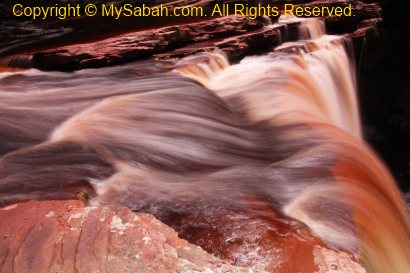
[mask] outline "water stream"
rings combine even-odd
[[[215,52],[186,57],[169,69],[150,61],[133,63],[114,67],[82,70],[70,73],[38,71],[34,69],[0,73],[0,203],[5,204],[30,199],[63,199],[80,198],[93,205],[121,204],[134,210],[151,213],[178,231],[180,236],[233,263],[280,272],[298,272],[303,269],[288,256],[297,259],[298,252],[289,255],[289,249],[296,248],[296,241],[324,243],[335,249],[349,252],[363,262],[367,272],[406,272],[410,266],[410,235],[409,220],[399,192],[388,170],[362,139],[353,62],[350,57],[348,40],[342,37],[325,35],[324,23],[313,19],[282,18],[279,23],[300,21],[300,38],[298,42],[283,44],[273,52],[260,56],[252,56],[232,65],[222,53]],[[291,47],[297,51],[295,55],[282,50]]]

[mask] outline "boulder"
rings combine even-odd
[[[83,273],[102,272],[165,272],[239,272],[263,272],[229,265],[209,254],[199,247],[179,238],[174,230],[160,222],[151,215],[142,213],[134,213],[126,208],[117,206],[105,207],[86,207],[79,201],[31,201],[0,208],[0,256],[1,272],[34,272],[38,273],[53,272],[79,272]]]
[[[264,273],[258,268],[265,267],[268,272],[295,273],[301,270],[306,273],[343,272],[365,273],[364,269],[352,255],[331,249],[310,235],[303,228],[286,237],[283,232],[292,233],[279,219],[266,221],[242,217],[235,219],[228,217],[221,217],[221,222],[233,237],[224,243],[225,247],[220,248],[219,256],[227,260],[222,260],[208,253],[199,247],[179,238],[176,232],[149,214],[133,212],[125,207],[118,206],[96,207],[85,207],[81,201],[68,200],[64,201],[29,201],[0,208],[0,256],[1,272],[34,272],[38,273],[55,272],[65,273],[74,272],[86,273],[97,272],[197,272]],[[211,227],[206,230],[200,229],[191,234],[191,241],[198,242],[201,237],[213,244],[221,243],[217,235],[212,238],[207,238],[212,231]],[[234,266],[228,263],[240,264],[253,255],[262,255],[267,262],[263,264],[249,264],[245,267]],[[253,248],[252,242],[260,241],[258,248]],[[282,250],[278,249],[279,245],[285,246]]]

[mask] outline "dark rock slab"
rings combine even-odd
[[[191,45],[178,49],[172,51],[154,55],[155,59],[160,60],[164,60],[177,59],[198,53],[219,50],[225,53],[228,58],[232,61],[239,60],[245,56],[255,54],[269,50],[278,45],[283,41],[282,39],[281,28],[285,27],[278,26],[277,28],[265,28],[250,32],[245,34],[227,38],[222,40],[218,40],[196,44]],[[292,33],[297,35],[297,26],[293,29]]]
[[[74,70],[95,67],[99,67],[123,63],[156,55],[156,59],[169,59],[178,58],[195,53],[217,49],[221,49],[233,60],[240,59],[246,55],[258,53],[264,50],[268,51],[282,42],[293,41],[297,37],[288,37],[284,38],[283,31],[279,32],[279,28],[269,28],[263,27],[263,20],[253,20],[246,17],[230,16],[219,18],[195,18],[200,21],[179,25],[177,21],[169,22],[171,26],[159,28],[151,28],[111,37],[94,42],[80,43],[37,52],[33,54],[32,61],[33,67],[45,70]],[[365,3],[354,0],[339,0],[335,1],[325,0],[317,1],[292,1],[292,3],[305,6],[346,6],[352,3],[355,16],[349,17],[327,17],[323,19],[329,32],[340,34],[351,33],[353,37],[365,37],[358,29],[363,32],[365,28],[379,28],[381,24],[381,9],[377,3]],[[194,1],[191,5],[204,6],[212,6],[209,1]],[[171,7],[181,5],[177,0],[169,3]],[[287,36],[295,36],[295,27],[294,30],[287,31]],[[284,5],[287,1],[276,1],[276,5]],[[15,61],[8,61],[8,63],[15,63]],[[154,26],[154,22],[149,23]]]
[[[131,33],[118,36],[97,42],[73,45],[43,52],[38,52],[33,55],[33,63],[34,67],[47,70],[48,69],[71,70],[93,67],[98,67],[126,62],[151,56],[151,55],[181,47],[188,44],[218,38],[241,34],[251,31],[260,27],[260,23],[245,17],[231,16],[233,17],[225,17],[203,22],[186,25],[173,26]]]

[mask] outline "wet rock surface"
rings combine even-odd
[[[164,221],[176,230],[180,236],[214,254],[224,260],[237,265],[278,273],[319,272],[327,272],[336,264],[336,268],[342,272],[364,272],[362,266],[349,254],[333,250],[319,239],[313,235],[307,226],[272,209],[268,202],[256,199],[248,201],[247,208],[250,210],[240,213],[208,214],[194,213],[187,215],[169,215],[168,219],[163,217]]]
[[[7,272],[108,272],[228,272],[235,273],[266,272],[252,267],[248,268],[233,266],[178,237],[175,231],[150,215],[143,213],[135,213],[126,208],[118,206],[100,207],[86,207],[79,201],[29,201],[0,208],[0,272]],[[296,262],[288,257],[286,253],[277,253],[276,256],[285,255],[277,262],[276,269],[271,267],[269,272],[294,272],[295,263],[307,273],[314,272],[364,272],[363,268],[348,254],[332,250],[320,244],[298,238],[302,244],[309,244],[302,256],[299,252]],[[236,230],[243,233],[260,232],[262,237],[269,236],[269,231],[262,223],[253,231],[237,226]]]
[[[260,272],[264,271],[252,270],[231,266],[214,257],[198,247],[178,238],[176,232],[148,214],[140,213],[134,213],[123,207],[84,207],[80,201],[32,201],[24,203],[16,204],[0,208],[0,256],[1,272],[122,272]]]

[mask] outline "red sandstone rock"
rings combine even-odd
[[[218,49],[224,52],[230,60],[235,60],[240,59],[248,55],[258,53],[278,45],[282,42],[281,39],[280,28],[284,28],[284,26],[279,26],[276,28],[269,28],[253,31],[248,33],[227,38],[220,41],[215,41],[212,43],[206,43],[190,45],[180,49],[177,49],[173,51],[155,55],[154,57],[159,60],[175,59],[201,52],[210,52]],[[292,35],[292,40],[296,40],[297,34],[297,24],[292,24],[288,29]]]
[[[117,35],[108,39],[59,47],[51,50],[40,51],[22,59],[31,61],[21,62],[19,57],[12,56],[8,59],[0,60],[0,67],[2,63],[11,64],[13,69],[23,68],[28,65],[45,70],[74,70],[93,67],[99,67],[128,62],[156,55],[156,59],[167,59],[178,58],[209,50],[222,49],[232,60],[237,60],[247,55],[268,51],[281,42],[295,41],[295,31],[288,27],[288,36],[284,40],[284,35],[280,35],[272,29],[262,28],[263,24],[257,20],[253,20],[246,17],[231,16],[219,18],[199,18],[193,19],[185,18],[183,22],[176,18],[167,17],[161,18],[167,21],[170,26],[159,28],[157,20],[147,19],[144,23],[145,30],[140,31],[141,27],[135,26],[131,33],[120,35],[113,33],[108,33],[104,36]],[[379,27],[381,22],[381,10],[378,4],[366,4],[360,1],[354,0],[284,1],[282,0],[273,2],[280,7],[285,4],[291,2],[298,5],[309,6],[345,6],[352,3],[354,16],[349,17],[345,16],[340,17],[334,16],[324,18],[328,32],[341,34],[350,33],[354,37],[363,38],[365,29],[374,29]],[[191,1],[190,4],[200,6],[208,9],[213,4],[205,0]],[[172,1],[167,4],[172,7],[184,4],[177,1]],[[65,27],[70,25],[69,21],[64,21]],[[51,23],[45,28],[55,28]],[[265,1],[260,1],[261,4],[273,3]],[[27,36],[31,44],[32,36]],[[24,45],[28,41],[19,41]],[[92,32],[92,27],[86,31]],[[92,23],[87,21],[87,26]],[[39,25],[35,29],[41,29]],[[80,21],[85,19],[80,17]]]
[[[33,54],[33,58],[34,66],[41,69],[49,69],[58,68],[67,70],[102,66],[144,58],[160,52],[171,50],[192,43],[235,35],[242,34],[260,27],[261,23],[246,17],[230,16],[202,22],[185,25],[167,27],[135,32],[114,37],[97,42],[74,45]]]
[[[0,208],[0,273],[15,272],[34,272],[38,273],[53,272],[65,273],[74,272],[86,273],[101,272],[197,272],[264,272],[259,270],[232,266],[207,253],[199,247],[177,237],[176,232],[156,219],[152,215],[141,213],[133,213],[129,209],[117,206],[103,207],[84,207],[80,201],[29,201]],[[286,226],[279,226],[280,220],[257,220],[248,218],[236,219],[226,217],[221,220],[236,236],[221,255],[226,259],[240,264],[238,259],[251,255],[265,255],[269,271],[286,273],[297,272],[311,273],[316,272],[364,272],[360,265],[354,261],[350,255],[332,250],[304,231],[290,234]],[[252,248],[252,241],[261,241],[259,249],[249,249],[244,252],[246,240]],[[202,232],[198,231],[191,240],[197,241]],[[279,251],[277,245],[287,246]],[[202,239],[211,239],[205,235]],[[282,231],[283,236],[277,236]],[[213,231],[209,228],[208,233]]]
[[[184,240],[178,238],[176,232],[148,214],[134,213],[123,207],[85,207],[78,201],[31,201],[12,205],[0,209],[0,273],[15,272],[21,273],[70,272],[92,273],[97,272],[145,272],[251,272],[246,269],[228,265],[197,247]]]
[[[172,215],[163,218],[164,222],[175,228],[181,237],[196,245],[200,246],[209,252],[226,261],[236,265],[278,273],[300,273],[326,272],[337,269],[341,272],[351,272],[360,273],[364,272],[363,268],[359,265],[351,255],[333,250],[327,246],[319,239],[311,234],[309,228],[302,223],[289,218],[274,210],[269,202],[254,198],[250,198],[247,202],[247,211],[224,213],[209,213],[213,210],[208,206],[208,211],[203,214],[198,211],[193,212],[187,215]]]

